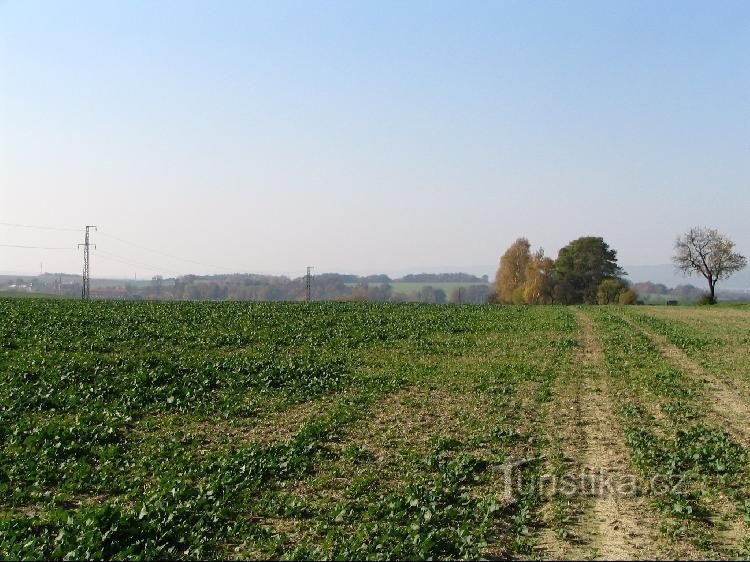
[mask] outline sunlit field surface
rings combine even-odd
[[[0,558],[469,558],[720,557],[749,555],[750,307],[538,307],[344,303],[173,303],[0,299]],[[607,487],[596,479],[606,473]]]

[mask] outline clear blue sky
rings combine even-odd
[[[98,276],[238,270],[301,273],[308,264],[320,271],[391,272],[429,268],[483,266],[492,271],[501,252],[522,234],[551,254],[576,236],[603,235],[626,264],[667,263],[675,235],[693,225],[713,226],[735,238],[740,250],[750,254],[750,2],[366,2],[12,1],[0,1],[0,222],[65,227],[100,225],[93,271]],[[0,271],[79,270],[81,255],[75,250],[36,250],[0,247]],[[0,243],[72,247],[81,234],[0,226]],[[197,262],[174,260],[121,243],[107,234]]]

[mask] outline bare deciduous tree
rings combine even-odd
[[[679,237],[675,244],[675,253],[673,257],[673,261],[677,268],[685,274],[690,275],[697,272],[706,279],[709,285],[710,297],[710,302],[715,302],[715,288],[718,281],[729,277],[734,273],[743,269],[747,264],[747,258],[733,251],[735,243],[731,240],[714,229],[695,227]]]

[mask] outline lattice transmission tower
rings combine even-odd
[[[311,272],[314,266],[307,266],[307,271],[305,280],[306,296],[306,301],[309,302],[311,301],[312,275]]]
[[[77,247],[84,247],[84,260],[82,282],[82,291],[81,295],[82,299],[90,299],[90,257],[89,252],[91,244],[90,243],[90,228],[96,230],[98,227],[91,225],[87,225],[85,228],[85,238],[84,243],[79,243]],[[95,243],[92,247],[96,248]]]

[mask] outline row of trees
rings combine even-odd
[[[690,284],[681,284],[674,287],[669,287],[663,284],[647,281],[645,282],[637,282],[632,285],[633,290],[638,294],[640,300],[644,300],[646,304],[664,304],[671,300],[676,300],[681,303],[696,303],[700,301],[705,294],[703,290]]]
[[[525,238],[518,238],[501,257],[495,283],[495,302],[507,304],[539,304],[614,303],[631,304],[636,301],[637,295],[622,278],[624,273],[617,263],[616,252],[600,237],[583,237],[573,241],[560,250],[556,260],[546,256],[541,248],[532,253],[530,242]]]
[[[595,304],[634,304],[639,296],[622,277],[626,274],[617,264],[617,253],[600,237],[587,236],[576,239],[560,250],[556,261],[546,256],[542,249],[532,252],[530,242],[525,238],[518,238],[501,257],[495,281],[494,302],[507,304],[549,304],[553,303],[568,304],[586,303]],[[687,275],[698,274],[706,279],[709,289],[704,302],[712,304],[716,302],[715,292],[717,283],[747,266],[747,258],[734,251],[735,243],[727,237],[714,229],[695,227],[676,238],[673,262],[678,270]]]
[[[198,276],[191,275],[177,278],[169,291],[165,287],[158,296],[154,293],[156,289],[156,279],[152,288],[145,289],[144,298],[171,298],[181,300],[222,300],[285,301],[304,300],[306,291],[304,277],[293,279],[282,276],[238,274],[232,275]],[[413,282],[414,291],[397,291],[390,282],[365,281],[355,276],[326,273],[314,276],[312,286],[312,300],[341,300],[395,302],[414,301],[428,303],[447,303],[480,304],[487,301],[488,286],[481,278],[460,274],[476,283],[455,288],[448,293],[442,289],[428,284],[423,285]],[[424,279],[441,278],[442,274],[424,275]],[[372,276],[368,279],[376,279],[380,276]]]

